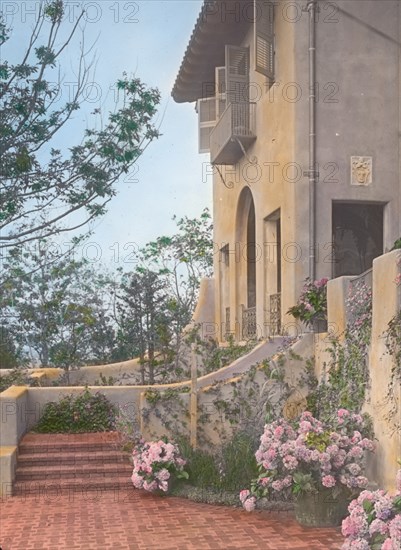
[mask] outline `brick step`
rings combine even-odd
[[[117,432],[103,432],[101,433],[79,434],[42,434],[28,433],[22,440],[19,446],[19,454],[56,453],[97,452],[115,450],[121,450],[121,435]]]
[[[41,434],[29,433],[22,440],[19,447],[16,477],[13,489],[13,495],[55,498],[61,494],[80,493],[84,495],[88,492],[95,497],[100,492],[107,492],[132,491],[132,484],[130,480],[132,469],[129,459],[129,454],[121,450],[121,436],[116,432],[104,432],[85,434]]]
[[[95,452],[100,452],[112,450],[120,450],[119,444],[109,444],[100,442],[98,443],[88,442],[87,444],[78,442],[60,443],[56,440],[53,444],[44,444],[40,443],[34,444],[27,444],[23,442],[19,445],[19,453],[22,454],[49,453],[48,454],[58,453]]]
[[[79,466],[75,465],[66,465],[62,463],[58,465],[46,466],[26,466],[22,467],[18,466],[16,470],[16,481],[35,480],[48,480],[64,478],[78,478],[83,479],[87,478],[98,477],[130,475],[132,468],[129,463],[111,464],[87,464],[83,463]]]
[[[55,480],[43,481],[16,481],[13,486],[13,496],[27,497],[31,496],[52,499],[73,493],[84,495],[95,495],[101,492],[111,492],[125,494],[130,494],[134,489],[129,475],[112,477],[99,476],[98,477],[84,478],[76,478]]]
[[[113,450],[105,450],[101,451],[79,451],[66,453],[62,452],[47,453],[45,452],[23,453],[18,455],[18,464],[22,466],[32,466],[39,465],[43,466],[48,465],[58,464],[62,463],[66,465],[87,463],[91,464],[102,463],[129,463],[130,454],[125,452]]]

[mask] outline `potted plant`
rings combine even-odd
[[[307,326],[311,326],[315,332],[327,332],[327,292],[326,288],[328,280],[326,277],[312,282],[308,277],[306,280],[301,294],[296,305],[289,308],[286,314],[290,314],[295,318],[304,322]]]
[[[398,472],[396,480],[396,492],[394,496],[382,490],[373,491],[363,491],[349,506],[349,515],[342,523],[342,533],[346,539],[341,550],[361,549],[362,550],[399,550],[401,547],[401,468]]]
[[[311,412],[304,412],[297,421],[290,423],[283,418],[266,425],[261,440],[260,446],[255,455],[259,467],[260,475],[251,485],[251,491],[241,492],[240,498],[245,509],[250,510],[255,506],[257,497],[267,497],[272,494],[283,493],[287,497],[292,493],[295,498],[295,511],[298,522],[306,526],[327,526],[340,525],[347,512],[347,506],[353,495],[366,487],[368,480],[364,475],[365,451],[374,451],[373,441],[363,435],[366,430],[365,421],[361,416],[341,408],[331,425],[324,424],[312,416]]]
[[[178,446],[172,442],[168,442],[167,437],[156,441],[146,442],[142,439],[134,448],[132,453],[133,465],[133,473],[131,479],[135,488],[142,489],[158,494],[166,494],[170,492],[174,479],[184,478],[188,480],[188,474],[184,469],[186,462],[181,455]]]

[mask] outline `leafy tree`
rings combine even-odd
[[[64,368],[68,372],[71,367],[98,361],[108,361],[113,352],[115,335],[108,303],[104,300],[103,289],[108,280],[102,276],[98,276],[90,267],[87,261],[77,261],[67,256],[60,257],[54,254],[51,243],[45,241],[38,241],[33,249],[29,250],[25,247],[13,250],[9,257],[9,262],[6,266],[8,274],[7,283],[3,286],[8,292],[9,297],[6,309],[11,320],[9,325],[17,342],[29,350],[32,360],[38,359],[42,366],[56,366]],[[103,343],[99,345],[99,330],[103,330]]]
[[[129,78],[125,74],[117,83],[119,97],[118,108],[104,120],[100,109],[93,111],[92,126],[87,128],[80,143],[70,145],[65,152],[51,146],[53,139],[79,108],[85,86],[88,81],[91,65],[87,61],[87,55],[82,49],[75,72],[77,76],[74,96],[64,103],[57,98],[61,89],[61,79],[53,83],[55,73],[61,71],[60,62],[64,51],[70,47],[79,27],[84,11],[70,30],[66,40],[59,39],[63,26],[64,0],[53,0],[40,5],[40,11],[24,55],[19,63],[13,64],[4,59],[7,43],[10,39],[10,31],[0,16],[0,45],[2,49],[2,60],[0,64],[1,125],[0,134],[0,153],[2,161],[0,171],[0,247],[4,250],[62,232],[79,228],[105,212],[106,205],[116,193],[115,184],[123,173],[127,173],[149,143],[160,135],[153,122],[160,96],[158,89],[148,88],[137,78]]]
[[[172,236],[162,236],[148,243],[141,251],[143,263],[154,269],[159,273],[164,276],[169,293],[174,298],[185,313],[183,323],[187,323],[190,319],[197,301],[200,279],[212,275],[213,255],[212,226],[210,212],[205,208],[200,217],[192,219],[186,217],[179,219],[173,218],[176,222],[178,231]]]
[[[138,267],[132,274],[123,274],[120,290],[116,292],[116,313],[115,318],[118,325],[118,349],[122,360],[138,355],[142,363],[141,381],[153,384],[156,379],[165,379],[173,374],[180,374],[187,349],[184,342],[183,330],[190,322],[197,302],[200,278],[211,275],[213,246],[212,239],[212,229],[209,212],[206,208],[198,219],[183,218],[176,220],[177,232],[171,236],[162,236],[147,244],[138,253]]]
[[[177,221],[178,231],[171,237],[161,237],[141,250],[139,267],[132,273],[105,274],[93,269],[89,262],[75,260],[72,256],[59,254],[59,248],[47,239],[13,249],[8,255],[5,280],[0,289],[2,312],[7,314],[9,335],[16,348],[29,350],[32,362],[39,361],[42,366],[59,366],[67,370],[85,364],[106,363],[140,357],[142,365],[141,383],[154,383],[182,370],[186,347],[183,341],[183,329],[191,319],[196,302],[200,277],[211,273],[212,247],[209,213],[205,210],[200,220],[183,219]]]
[[[5,325],[0,325],[0,369],[13,369],[20,366],[24,363],[24,357],[21,349],[17,346],[12,333],[9,328]]]
[[[140,260],[151,269],[158,273],[165,282],[167,292],[169,297],[168,306],[171,343],[174,348],[175,368],[178,369],[183,330],[190,322],[197,303],[200,281],[202,277],[208,277],[212,275],[213,255],[212,225],[209,210],[205,208],[200,217],[193,219],[186,217],[176,220],[178,231],[172,236],[163,236],[147,244],[141,252],[142,256]]]
[[[154,384],[156,373],[155,368],[159,364],[155,353],[163,347],[163,338],[165,339],[165,331],[169,321],[166,312],[168,298],[165,288],[165,283],[157,273],[143,268],[139,268],[134,273],[125,275],[122,280],[119,310],[120,316],[120,336],[123,341],[129,341],[138,352],[141,363],[141,384],[147,383]]]

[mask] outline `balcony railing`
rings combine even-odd
[[[269,322],[270,334],[272,335],[281,334],[281,295],[282,294],[279,293],[270,295],[270,318]]]
[[[243,306],[242,313],[242,340],[248,340],[256,338],[257,329],[256,324],[256,307],[246,309]]]
[[[226,307],[225,310],[225,328],[223,336],[225,341],[229,341],[230,337],[232,336],[230,332],[231,322],[230,307]]]
[[[236,164],[250,145],[256,138],[256,104],[249,102],[242,102],[240,103],[230,103],[225,110],[210,134],[210,147],[211,163],[216,164],[229,165]]]

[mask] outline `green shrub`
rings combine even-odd
[[[199,449],[193,450],[190,445],[188,440],[184,438],[178,438],[178,443],[181,453],[187,461],[186,470],[189,474],[190,484],[196,487],[207,488],[220,489],[220,477],[218,467],[214,456],[205,451]]]
[[[194,486],[204,488],[210,488],[221,489],[221,482],[218,467],[214,457],[210,454],[204,451],[196,450],[189,459],[187,468],[191,482]]]
[[[77,433],[109,431],[114,429],[116,417],[116,408],[104,395],[99,392],[92,394],[87,388],[85,391],[78,395],[68,395],[64,397],[58,402],[51,402],[46,405],[42,416],[35,430],[41,433]]]
[[[395,241],[393,246],[391,250],[401,249],[401,237],[399,238]]]
[[[27,375],[25,369],[14,368],[9,370],[10,372],[0,377],[0,393],[4,391],[13,385],[19,386],[24,385],[32,385],[32,380]]]
[[[222,469],[223,473],[222,486],[227,491],[239,491],[250,481],[258,476],[258,469],[255,457],[255,450],[251,436],[244,432],[237,432],[233,437],[230,442],[223,446],[222,453]]]
[[[198,449],[194,450],[191,448],[187,440],[181,440],[179,444],[181,452],[187,461],[186,469],[188,472],[191,485],[201,488],[229,492],[237,492],[258,475],[258,471],[255,456],[254,457],[255,450],[250,436],[243,432],[237,432],[229,442],[212,454],[206,451]]]

